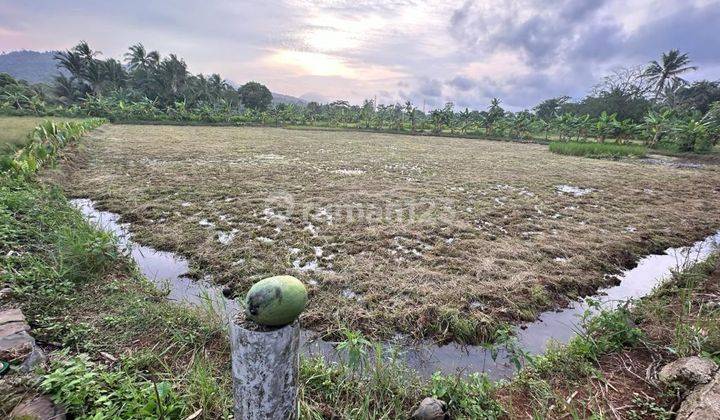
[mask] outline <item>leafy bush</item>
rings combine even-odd
[[[671,141],[677,146],[677,151],[684,152],[692,152],[705,153],[711,150],[714,145],[710,135],[710,129],[711,125],[693,119],[689,121],[677,124],[671,132]]]
[[[633,157],[645,157],[647,153],[645,146],[601,143],[580,142],[552,142],[549,146],[549,150],[554,153],[566,155],[587,157],[594,158],[610,158]]]
[[[103,365],[92,362],[85,353],[74,357],[60,359],[53,362],[50,371],[42,377],[41,388],[52,397],[55,402],[62,404],[73,418],[84,419],[104,419],[117,418],[132,419],[153,418],[172,419],[181,418],[183,404],[168,382],[157,383],[137,377],[122,371],[109,369]]]
[[[638,343],[642,337],[642,332],[633,322],[631,313],[625,305],[613,310],[605,310],[601,309],[600,304],[594,301],[588,300],[591,306],[600,312],[597,315],[591,316],[592,312],[586,311],[583,322],[585,330],[585,340],[589,345],[591,350],[590,355],[595,358],[602,354],[614,352],[624,348],[632,346]]]
[[[431,379],[429,393],[433,396],[447,402],[449,410],[455,418],[492,419],[501,417],[503,410],[497,401],[493,398],[492,394],[494,387],[487,376],[476,373],[471,374],[466,378],[455,376],[445,376],[435,372]]]

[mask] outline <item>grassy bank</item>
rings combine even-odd
[[[671,419],[680,402],[678,392],[657,381],[656,373],[664,364],[681,357],[699,355],[720,361],[720,258],[715,254],[707,260],[678,272],[650,296],[614,311],[607,312],[585,319],[587,333],[574,339],[566,346],[552,349],[542,356],[535,358],[516,379],[495,394],[511,418],[529,417],[542,418],[649,418]]]
[[[549,150],[554,153],[566,155],[587,157],[592,158],[608,158],[637,157],[645,157],[647,154],[647,150],[644,146],[634,145],[629,145],[602,143],[580,142],[552,142],[549,146]]]

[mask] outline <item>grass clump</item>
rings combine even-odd
[[[353,344],[344,346],[348,351],[345,355],[348,360],[338,363],[329,363],[321,358],[301,359],[300,376],[301,380],[300,417],[309,419],[332,418],[407,418],[422,397],[431,396],[445,401],[452,419],[499,419],[505,411],[494,397],[496,386],[484,374],[474,373],[465,377],[435,373],[427,381],[420,378],[393,354],[384,353],[381,346],[368,343],[360,353],[353,347],[358,346],[357,333],[352,333]]]
[[[587,142],[551,142],[549,146],[549,150],[554,153],[573,156],[577,156],[593,158],[609,158],[616,159],[626,157],[632,157],[639,158],[647,156],[647,150],[644,146]]]

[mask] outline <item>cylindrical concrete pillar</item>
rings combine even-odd
[[[231,314],[229,323],[231,347],[235,420],[296,419],[297,411],[300,329],[298,321],[289,325],[269,331],[254,331],[238,325],[235,314]]]

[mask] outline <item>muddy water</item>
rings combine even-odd
[[[160,288],[168,291],[168,299],[195,305],[211,305],[218,311],[237,310],[237,304],[223,296],[221,289],[204,281],[195,281],[185,276],[188,271],[188,260],[172,253],[158,250],[132,242],[128,225],[119,223],[119,215],[95,209],[94,203],[88,199],[75,199],[70,201],[87,219],[104,230],[114,233],[118,238],[121,249],[129,253],[135,261],[143,274]],[[452,344],[442,346],[426,343],[399,343],[393,343],[410,366],[426,377],[437,371],[445,373],[461,373],[484,372],[492,379],[510,378],[516,372],[509,353],[501,347],[493,359],[492,351],[480,346],[464,346]],[[621,274],[619,284],[602,290],[593,298],[601,303],[603,308],[612,308],[630,299],[638,298],[649,294],[655,286],[671,274],[671,270],[682,268],[707,257],[720,243],[720,231],[714,235],[689,247],[672,248],[660,255],[651,255],[641,259],[636,267]],[[580,331],[579,318],[589,308],[583,300],[572,303],[567,309],[542,313],[536,321],[524,325],[516,330],[517,346],[532,355],[543,353],[551,342],[565,343]],[[308,355],[322,355],[328,359],[338,358],[332,343],[315,339],[313,333],[304,331],[302,349]]]

